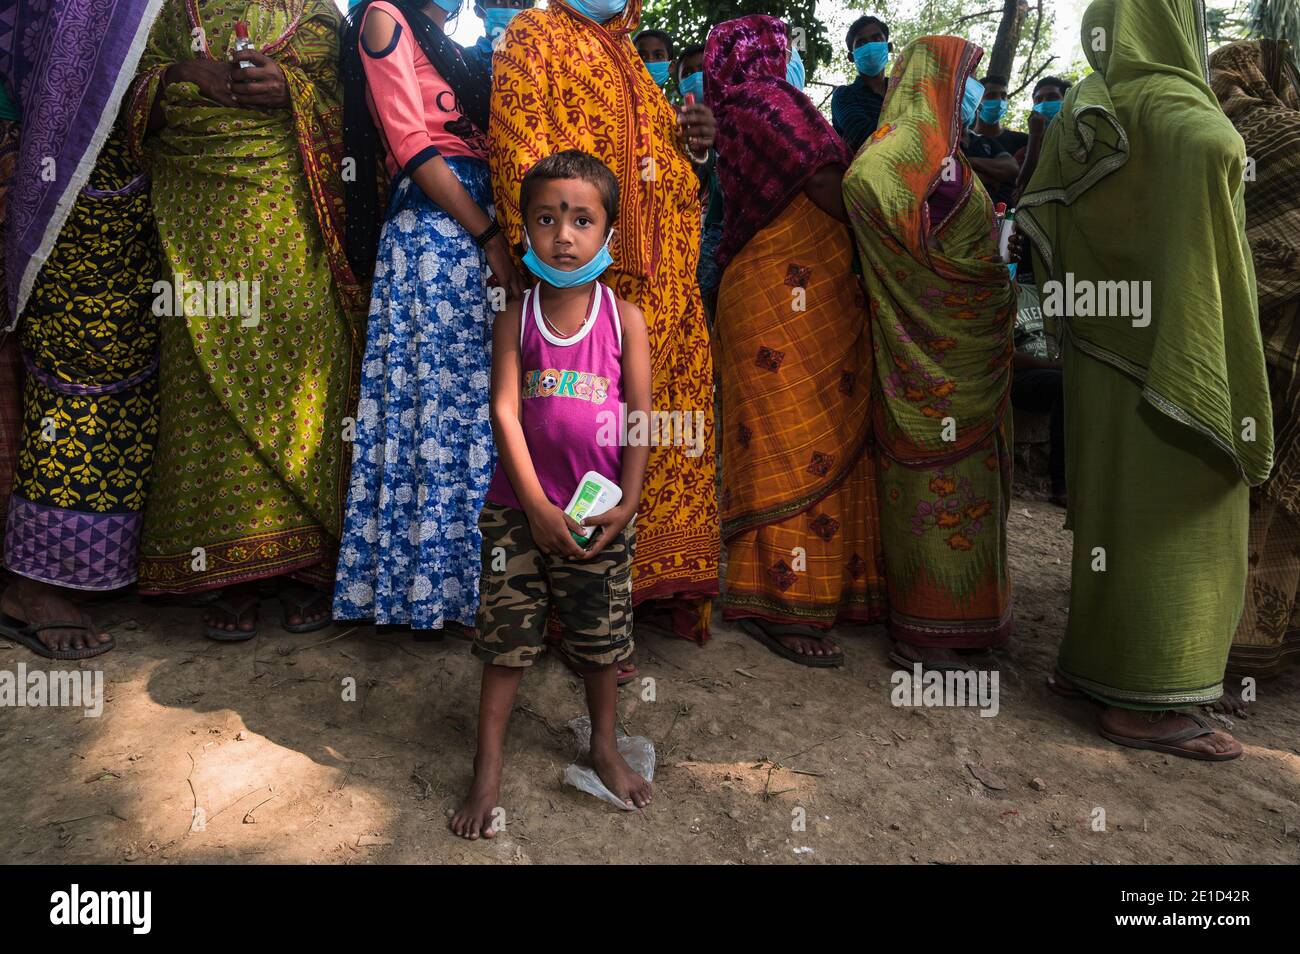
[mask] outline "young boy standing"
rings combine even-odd
[[[648,805],[652,788],[618,753],[615,738],[617,663],[632,654],[631,566],[634,552],[634,522],[650,447],[622,445],[622,421],[650,411],[651,376],[649,342],[644,318],[637,306],[619,299],[598,278],[610,264],[609,246],[618,203],[618,183],[612,172],[594,156],[569,149],[538,161],[522,179],[520,201],[527,241],[524,263],[540,281],[519,300],[510,303],[495,324],[491,392],[491,422],[500,459],[481,514],[482,564],[478,633],[472,650],[483,662],[474,780],[464,804],[449,824],[454,833],[469,839],[495,835],[505,734],[522,674],[542,650],[548,614],[554,608],[564,628],[563,649],[582,669],[592,727],[591,761],[602,782],[631,808]],[[619,486],[623,497],[610,511],[584,518],[585,526],[599,528],[583,547],[574,540],[583,530],[563,509],[587,471],[595,471]]]

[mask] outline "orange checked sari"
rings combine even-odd
[[[621,297],[639,306],[645,314],[651,347],[653,412],[679,412],[682,419],[703,420],[702,434],[691,434],[694,445],[652,447],[638,512],[633,602],[674,598],[671,628],[679,635],[701,642],[708,639],[710,600],[718,591],[719,535],[713,426],[713,371],[708,334],[695,273],[699,254],[701,211],[697,177],[679,142],[675,112],[641,63],[629,36],[639,20],[641,0],[631,0],[622,14],[602,25],[576,14],[560,0],[552,0],[548,9],[526,9],[512,18],[494,57],[489,142],[496,212],[513,247],[521,247],[523,232],[519,195],[522,177],[537,160],[567,148],[579,148],[601,159],[618,177],[621,204],[612,248],[613,265],[602,278]]]
[[[787,82],[788,27],[781,19],[756,14],[722,23],[711,32],[704,54],[705,85],[717,125],[718,176],[726,201],[726,220],[717,258],[723,270],[715,321],[723,401],[722,533],[727,547],[726,619],[761,619],[781,627],[827,629],[843,621],[871,622],[884,617],[886,599],[871,425],[872,346],[865,294],[853,274],[854,248],[847,227],[808,198],[806,185],[821,169],[842,173],[852,158],[842,141],[803,92]]]
[[[885,616],[886,602],[870,412],[872,353],[865,298],[852,273],[854,251],[846,229],[801,193],[726,266],[720,290],[715,331],[719,339],[725,421],[723,439],[723,531],[727,544],[726,618],[756,617],[780,624],[803,624],[825,629],[839,622],[873,623]],[[792,292],[799,292],[807,309],[792,310]]]

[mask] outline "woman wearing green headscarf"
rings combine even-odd
[[[880,519],[893,661],[908,668],[961,669],[992,665],[986,651],[1006,643],[1013,625],[1006,528],[1011,486],[1010,383],[1015,297],[1009,270],[999,257],[993,237],[993,203],[959,146],[962,129],[969,125],[984,91],[972,75],[984,51],[960,37],[930,36],[912,42],[897,59],[878,127],[859,151],[844,179],[844,198],[857,239],[869,303],[874,354],[873,432],[877,452]]]
[[[1102,703],[1101,734],[1119,744],[1219,762],[1242,754],[1239,742],[1183,709],[1219,698],[1228,651],[1242,608],[1247,572],[1248,488],[1266,479],[1272,462],[1272,427],[1252,264],[1244,230],[1244,145],[1208,87],[1203,0],[1095,0],[1084,16],[1081,39],[1094,72],[1071,90],[1048,133],[1038,168],[1022,199],[1018,221],[1035,245],[1035,272],[1044,278],[1044,307],[1063,316],[1070,524],[1074,532],[1071,608],[1052,688]]]

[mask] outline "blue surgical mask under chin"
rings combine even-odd
[[[860,45],[853,50],[853,57],[859,74],[868,77],[876,77],[883,73],[889,59],[889,43],[884,41],[875,41]]]
[[[972,77],[967,77],[962,102],[962,114],[963,126],[970,126],[974,120],[979,104],[984,96],[984,86]]]
[[[576,12],[589,19],[599,23],[603,23],[623,12],[626,7],[627,0],[566,0],[567,4]]]
[[[1007,111],[1007,101],[1002,99],[990,100],[986,99],[979,105],[979,119],[990,125],[998,124]]]
[[[662,89],[667,83],[669,76],[670,62],[666,61],[651,61],[645,63],[647,69],[657,85]]]
[[[804,89],[805,79],[805,68],[797,48],[790,47],[790,58],[787,66],[786,81],[800,90]]]
[[[613,232],[612,228],[607,234],[605,241],[601,248],[589,262],[573,270],[567,271],[558,269],[541,260],[536,254],[530,237],[528,241],[528,247],[522,260],[530,272],[540,280],[557,288],[570,288],[589,283],[600,277],[612,264],[612,257],[609,247]]]
[[[689,95],[693,95],[697,103],[702,103],[704,98],[704,80],[702,71],[697,71],[681,78],[678,83],[678,88],[684,98]]]

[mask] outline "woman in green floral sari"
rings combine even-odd
[[[303,583],[281,589],[285,628],[298,632],[327,625],[348,460],[346,418],[351,412],[357,325],[364,311],[364,298],[347,265],[342,246],[341,115],[337,70],[339,13],[327,0],[168,0],[153,30],[131,96],[132,145],[152,169],[154,206],[168,284],[160,288],[162,420],[141,546],[140,591],[171,595],[225,587],[222,598],[210,608],[205,632],[215,639],[246,639],[255,633],[258,580],[289,575]],[[233,60],[237,21],[245,21],[253,49]]]
[[[979,84],[970,78],[983,51],[959,37],[923,37],[907,47],[897,61],[877,130],[862,147],[844,179],[844,197],[857,237],[870,305],[875,366],[874,427],[879,459],[880,520],[890,607],[891,659],[902,665],[966,669],[980,660],[970,658],[1007,640],[1012,623],[1006,537],[1011,475],[1009,390],[1015,299],[1008,267],[996,256],[992,202],[959,148],[960,132],[973,116]]]

